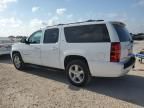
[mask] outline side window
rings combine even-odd
[[[28,40],[29,43],[32,44],[40,44],[40,40],[42,36],[42,31],[40,31],[42,30],[38,31],[32,34]]]
[[[97,24],[93,25],[85,25],[81,26],[69,27],[64,28],[65,35],[66,39],[67,42],[72,43],[87,43],[102,42],[110,42],[110,39],[109,34],[107,28],[105,24]]]
[[[54,28],[52,29],[47,29],[44,34],[44,43],[54,43],[58,42],[59,33],[59,29],[58,28]]]

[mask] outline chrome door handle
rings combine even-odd
[[[59,48],[57,47],[52,47],[53,50],[57,50]]]

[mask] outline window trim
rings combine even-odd
[[[103,23],[99,24],[91,24],[79,25],[69,26],[65,26],[63,30],[64,30],[64,34],[65,40],[67,43],[76,43],[74,44],[79,43],[110,43],[111,42],[110,35],[108,29],[107,24]],[[88,26],[92,26],[90,25],[105,25],[108,35],[109,39],[110,40],[106,42],[105,40],[105,42],[103,41],[104,42],[98,41],[100,42],[96,41],[98,42],[69,42],[66,37],[65,29],[67,28],[76,27]]]
[[[49,28],[44,30],[43,40],[43,44],[54,44],[58,43],[60,35],[60,29],[55,27],[56,28]],[[45,34],[46,30],[52,30],[53,29],[57,29],[58,31],[58,37],[56,42],[46,43],[44,42],[45,38]]]
[[[38,32],[41,32],[42,34],[42,36],[41,37],[43,36],[43,31],[42,30],[38,30],[38,31],[33,32],[27,40],[29,43],[30,44],[40,44],[41,42],[41,38],[40,39],[40,43],[30,43],[29,40],[32,36]]]

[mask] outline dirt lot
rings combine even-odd
[[[98,108],[96,107],[103,108],[136,108],[144,107],[144,64],[140,64],[137,62],[135,70],[130,72],[127,76],[120,78],[94,78],[89,85],[83,88],[78,88],[73,86],[69,84],[65,76],[65,72],[54,71],[42,68],[34,67],[29,67],[23,71],[19,71],[15,69],[10,60],[10,56],[1,56],[0,59],[0,108],[72,108],[76,107],[89,108]],[[135,45],[134,51],[136,52],[144,46],[144,42],[136,42]]]

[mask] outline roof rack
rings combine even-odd
[[[93,22],[98,21],[96,22],[105,21],[103,20],[88,20],[84,22]]]
[[[58,26],[65,25],[76,24],[88,22],[100,22],[105,20],[90,20],[92,19],[80,22],[71,23],[63,24],[59,24],[51,26],[46,26],[49,27]]]

